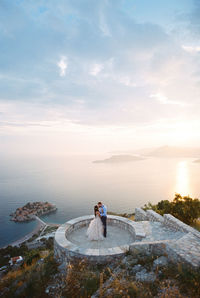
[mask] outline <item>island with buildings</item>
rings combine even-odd
[[[17,208],[16,211],[10,214],[11,218],[12,221],[19,222],[24,222],[32,220],[34,220],[36,216],[40,216],[43,215],[56,211],[57,209],[55,205],[48,202],[30,202],[28,203],[22,207]]]

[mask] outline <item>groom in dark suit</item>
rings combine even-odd
[[[107,233],[107,228],[106,224],[107,218],[107,207],[103,204],[101,203],[103,202],[98,202],[99,211],[101,216],[102,224],[103,222],[104,232],[104,237],[106,237]]]

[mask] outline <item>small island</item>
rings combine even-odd
[[[50,202],[30,202],[28,203],[22,207],[17,208],[15,212],[10,214],[11,218],[12,221],[19,222],[24,222],[28,221],[36,219],[35,218],[35,216],[39,216],[47,214],[57,210],[56,206],[53,204],[48,203]]]

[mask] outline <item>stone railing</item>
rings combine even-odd
[[[147,220],[151,221],[155,222],[154,221],[158,222],[162,222],[163,224],[164,220],[163,216],[162,216],[154,211],[152,210],[147,210],[146,212],[147,216]]]
[[[162,216],[154,211],[153,210],[149,210],[145,211],[143,209],[139,208],[135,208],[135,221],[143,221],[160,222],[164,225],[172,229],[172,230],[179,231],[186,233],[191,233],[197,237],[200,238],[200,232],[188,225],[184,223],[175,217],[170,214],[164,214],[164,216]]]
[[[188,225],[184,223],[175,217],[170,214],[164,214],[164,225],[169,227],[174,230],[179,231],[186,232],[184,233],[189,233],[189,232],[193,234],[199,238],[200,238],[200,232],[199,232],[195,229]]]
[[[139,208],[135,208],[135,221],[143,221],[147,220],[147,217],[146,213],[143,209]]]
[[[149,221],[164,222],[164,221],[163,217],[159,214],[152,210],[149,210],[145,211],[141,208],[135,208],[135,221]]]

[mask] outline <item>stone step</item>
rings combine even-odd
[[[176,241],[170,242],[168,245],[179,257],[188,263],[195,267],[196,267],[200,266],[200,239],[193,234],[192,233],[188,233]]]

